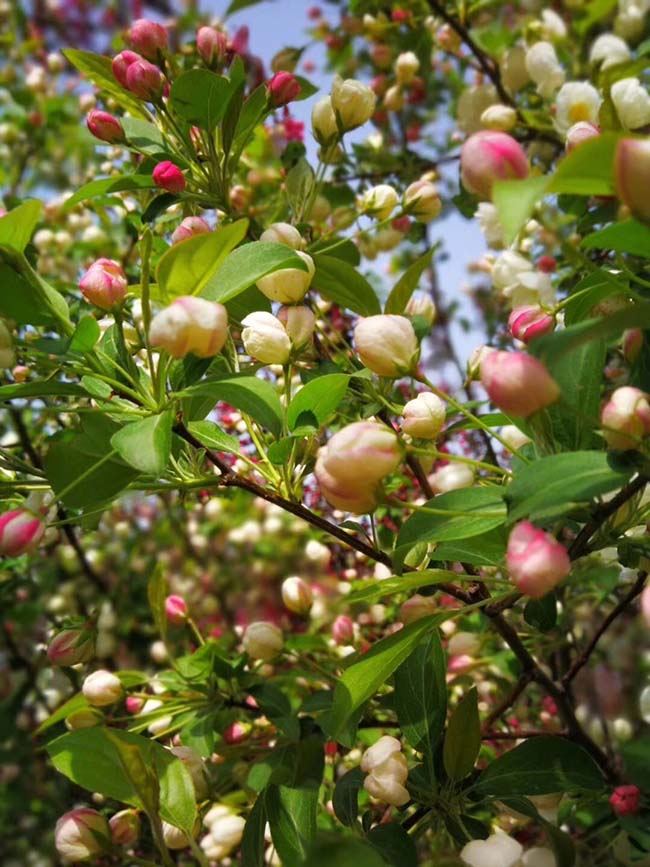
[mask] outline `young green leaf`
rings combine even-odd
[[[481,737],[480,722],[478,712],[478,701],[476,688],[473,687],[462,699],[452,714],[446,732],[443,751],[443,759],[445,770],[452,781],[457,782],[463,780],[472,771],[481,746]]]
[[[313,281],[314,288],[326,299],[363,316],[368,316],[381,313],[381,307],[375,291],[367,280],[353,267],[343,260],[323,254],[315,254],[314,259],[316,270]]]
[[[158,476],[163,473],[168,463],[171,451],[171,432],[173,421],[173,413],[169,410],[159,414],[127,424],[114,434],[111,439],[111,445],[123,459],[131,466],[148,475]]]
[[[402,732],[409,743],[417,750],[428,756],[432,755],[444,727],[447,709],[446,662],[438,630],[432,630],[399,667],[395,670],[394,681],[395,689],[394,700],[395,708]]]
[[[336,410],[345,395],[350,380],[346,374],[327,374],[311,380],[302,387],[290,402],[287,413],[287,422],[290,430],[294,430],[302,413],[307,412],[312,412],[321,427]]]

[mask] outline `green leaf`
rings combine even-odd
[[[367,839],[387,863],[393,867],[418,867],[418,857],[414,840],[401,825],[396,822],[375,825],[368,833]]]
[[[497,566],[501,564],[505,555],[507,539],[503,528],[497,528],[486,533],[463,540],[442,543],[436,546],[435,550],[429,555],[433,561],[450,561],[466,563],[478,566]]]
[[[616,223],[588,235],[582,239],[581,246],[586,249],[599,249],[610,250],[621,253],[626,253],[646,258],[650,249],[650,227],[640,223],[633,219],[629,219],[622,222]]]
[[[443,614],[430,617],[426,617],[408,625],[392,635],[379,641],[366,653],[348,667],[336,684],[331,713],[323,722],[329,736],[333,739],[340,739],[348,722],[361,707],[386,681],[416,647],[424,635],[433,630],[446,618]],[[350,746],[346,739],[338,742]]]
[[[169,410],[162,413],[137,421],[128,424],[115,433],[111,439],[111,445],[126,462],[141,472],[150,475],[158,477],[162,474],[168,463],[171,451],[171,432],[173,421],[173,412]]]
[[[426,637],[397,669],[394,676],[394,704],[401,730],[412,747],[428,756],[432,756],[445,724],[447,705],[446,676],[446,661],[438,630],[432,630]]]
[[[565,324],[569,326],[586,319],[590,318],[593,307],[606,298],[615,295],[627,295],[628,287],[626,283],[621,281],[612,273],[603,269],[588,274],[573,287],[565,305]],[[535,340],[531,344],[531,349],[534,354]]]
[[[306,263],[291,249],[279,243],[258,241],[243,245],[230,253],[217,271],[205,283],[200,294],[206,299],[223,303],[234,298],[263,277],[276,271],[290,268],[307,271]]]
[[[625,773],[625,779],[637,785],[642,788],[647,785],[647,781],[650,777],[650,735],[645,734],[637,737],[633,740],[622,745],[620,749],[624,763]]]
[[[498,181],[494,184],[492,200],[498,212],[499,220],[503,229],[506,245],[512,244],[520,231],[530,218],[536,206],[546,195],[550,180],[549,176],[538,176],[517,180],[510,180]]]
[[[67,211],[77,204],[86,200],[118,192],[151,189],[156,187],[152,175],[138,174],[130,174],[97,179],[82,186],[69,198],[65,202],[62,210]]]
[[[226,15],[229,15],[246,8],[259,4],[262,0],[232,0],[228,7],[226,11]]]
[[[151,818],[157,818],[159,807],[159,784],[154,771],[145,761],[141,744],[131,743],[123,739],[114,731],[109,728],[102,728],[102,732],[113,744],[123,773],[146,812]]]
[[[166,640],[167,626],[167,621],[165,609],[165,603],[168,592],[165,570],[160,563],[154,569],[147,583],[147,596],[156,629],[164,641]]]
[[[390,314],[403,314],[406,307],[413,293],[417,287],[424,272],[430,265],[435,248],[433,247],[413,262],[400,277],[393,287],[389,295],[385,305],[385,313]]]
[[[335,815],[342,824],[351,827],[356,825],[358,814],[358,795],[363,786],[365,775],[359,766],[344,774],[336,783],[332,798],[332,803]]]
[[[281,435],[283,412],[282,407],[276,391],[268,381],[244,374],[227,376],[216,380],[207,380],[180,392],[178,396],[185,397],[206,396],[211,398],[214,402],[223,401],[248,414],[261,425],[267,428],[277,436]]]
[[[632,472],[612,469],[606,452],[578,451],[547,456],[523,467],[517,471],[511,484],[507,487],[504,495],[509,505],[508,521],[515,522],[525,517],[536,518],[561,515],[571,510],[575,504],[587,502],[593,498],[620,488],[629,478]]]
[[[69,48],[62,52],[68,61],[94,84],[103,91],[113,97],[122,107],[126,109],[135,117],[146,117],[142,102],[121,86],[114,77],[112,70],[112,62],[109,57],[82,50]]]
[[[175,79],[170,89],[169,104],[172,110],[190,124],[212,133],[226,112],[231,93],[231,82],[226,78],[208,70],[200,69],[192,69],[183,73]]]
[[[209,233],[204,233],[191,237],[172,246],[162,256],[156,270],[157,282],[161,297],[166,300],[185,295],[198,295],[209,279],[219,268],[227,256],[246,236],[249,223],[246,218]]]
[[[372,286],[357,270],[346,262],[333,256],[315,254],[314,259],[316,269],[313,281],[314,288],[326,299],[344,307],[363,316],[367,316],[381,313],[381,306]]]
[[[615,188],[613,173],[614,157],[617,144],[621,133],[604,132],[599,135],[582,143],[561,160],[548,187],[548,193],[596,196],[609,196],[614,194]]]
[[[5,402],[17,398],[25,399],[32,398],[38,398],[46,396],[82,396],[85,394],[84,389],[77,384],[53,380],[39,381],[20,383],[16,383],[0,386],[0,402]]]
[[[558,451],[578,450],[601,447],[602,441],[596,436],[595,431],[599,426],[599,415],[601,399],[602,373],[605,365],[606,349],[605,340],[593,340],[551,360],[548,365],[549,372],[560,388],[562,399],[547,409],[547,417],[551,426],[551,437]]]
[[[271,785],[266,792],[265,803],[273,844],[284,867],[303,867],[308,846],[315,836],[319,793],[317,788],[291,788],[284,786]]]
[[[443,761],[446,772],[452,781],[457,782],[463,779],[472,771],[481,746],[481,737],[480,722],[478,712],[478,701],[476,688],[473,687],[462,699],[452,714],[446,732],[443,751]]]
[[[134,149],[142,153],[153,156],[160,156],[168,154],[168,147],[158,127],[152,123],[139,118],[123,117],[121,121],[128,144]]]
[[[353,583],[353,591],[346,596],[346,602],[353,604],[363,603],[368,604],[398,593],[409,593],[424,586],[457,580],[460,576],[456,572],[434,569],[428,569],[379,580],[361,580]]]
[[[267,101],[266,85],[261,83],[245,101],[239,116],[231,148],[232,154],[231,165],[236,165],[240,154],[257,126],[263,119],[267,112]]]
[[[91,315],[85,315],[80,320],[69,342],[68,349],[71,352],[77,352],[83,354],[91,351],[101,337],[101,329],[95,318]]]
[[[18,252],[12,247],[0,244],[0,284],[2,288],[0,295],[0,314],[20,325],[54,325],[61,334],[68,336],[72,334],[73,327],[70,321],[68,306],[63,296],[45,281],[32,267],[23,253]]]
[[[245,826],[240,849],[242,861],[242,867],[265,867],[265,843],[264,834],[267,818],[264,792],[257,797],[257,798],[249,815]]]
[[[39,201],[34,199],[25,202],[9,211],[6,215],[0,218],[0,245],[10,247],[21,254],[27,245],[36,226],[40,220],[43,212],[43,204]]]
[[[530,599],[527,603],[524,610],[524,618],[528,624],[543,632],[548,631],[556,626],[557,618],[557,606],[555,594],[551,592],[540,599]]]
[[[315,174],[309,162],[302,156],[287,174],[285,181],[285,187],[288,201],[294,215],[302,215],[305,207],[313,191],[315,182]]]
[[[482,773],[472,790],[480,795],[498,797],[512,795],[530,796],[584,790],[601,790],[604,785],[604,779],[597,765],[584,749],[567,739],[545,735],[531,738],[493,761]]]
[[[350,378],[344,374],[328,374],[313,379],[304,385],[291,401],[287,411],[287,422],[290,430],[294,430],[302,413],[311,412],[315,417],[319,426],[325,424],[336,410],[346,393]]]
[[[386,861],[376,849],[364,840],[353,837],[345,837],[340,834],[319,834],[309,850],[303,867],[386,867]]]
[[[206,420],[188,423],[188,428],[192,434],[198,438],[202,443],[209,448],[214,450],[236,454],[240,454],[240,445],[237,438],[222,431],[220,427],[214,422]]]

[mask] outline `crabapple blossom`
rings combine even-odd
[[[340,123],[342,131],[348,131],[360,126],[367,122],[374,112],[376,103],[376,96],[372,89],[354,79],[344,79],[336,74],[332,85],[331,96],[331,104],[337,123]]]
[[[284,642],[282,631],[275,625],[269,622],[259,621],[252,623],[247,627],[243,637],[243,648],[254,659],[268,661],[273,660],[281,653]]]
[[[354,346],[361,361],[369,369],[380,376],[393,377],[403,376],[412,370],[419,356],[419,346],[412,324],[408,318],[393,314],[378,314],[361,319],[354,331]]]
[[[494,181],[528,177],[529,169],[528,160],[520,144],[511,136],[503,132],[485,130],[473,134],[465,143],[461,151],[461,178],[466,189],[485,200],[490,200]]]
[[[308,254],[296,249],[295,254],[306,264],[306,270],[295,268],[280,269],[257,280],[257,287],[269,300],[279,302],[283,304],[294,304],[302,300],[309,288],[315,272],[314,260]]]
[[[650,178],[650,140],[625,138],[620,140],[617,145],[614,162],[614,171],[617,195],[639,221],[650,224],[650,201],[647,195],[647,185]]]
[[[228,315],[224,305],[193,296],[184,296],[177,299],[162,311],[155,315],[151,323],[150,334],[151,346],[165,349],[174,358],[181,358],[191,353],[201,358],[212,357],[219,354],[226,341],[228,333]]]
[[[620,449],[633,449],[639,446],[640,440],[650,434],[650,397],[639,389],[629,386],[625,386],[615,390],[603,407],[601,414],[601,421],[603,428],[603,435],[608,444],[613,448]]]
[[[404,433],[420,439],[435,439],[441,431],[446,415],[445,406],[441,399],[431,392],[424,392],[404,405],[403,414],[404,419],[401,426]]]
[[[123,696],[124,690],[120,681],[115,675],[108,671],[104,670],[97,670],[86,677],[82,685],[82,692],[87,701],[94,707],[103,707],[114,703],[120,700]]]
[[[64,814],[58,819],[55,829],[55,845],[58,852],[62,857],[72,862],[89,861],[105,853],[109,846],[111,835],[108,821],[97,811],[87,808],[77,808]]]
[[[521,592],[533,598],[540,598],[549,592],[569,574],[571,567],[568,554],[564,546],[549,534],[536,527],[526,520],[516,525],[509,536],[506,558],[507,568],[511,578]]]

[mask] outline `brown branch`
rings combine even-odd
[[[645,476],[639,475],[609,501],[596,509],[592,520],[587,523],[578,534],[569,548],[569,554],[572,560],[577,559],[587,552],[589,540],[608,518],[615,514],[618,509],[645,487],[649,480]]]
[[[482,726],[484,732],[489,731],[494,723],[496,722],[512,707],[531,681],[531,674],[529,671],[522,673],[514,687],[500,703],[497,707],[493,709],[483,723]]]
[[[544,730],[522,730],[518,732],[509,732],[487,731],[482,734],[482,740],[520,740],[549,735],[550,733]],[[552,732],[553,736],[568,737],[568,732]]]

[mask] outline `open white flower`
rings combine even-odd
[[[458,101],[457,110],[457,125],[459,130],[467,134],[471,134],[481,129],[481,117],[486,108],[500,102],[497,92],[493,85],[482,84],[464,89]]]
[[[563,19],[554,11],[550,9],[544,9],[541,15],[541,32],[545,40],[561,40],[565,38],[567,34],[567,28]]]
[[[528,259],[513,251],[507,250],[500,254],[493,265],[491,275],[493,284],[509,302],[513,308],[529,305],[551,306],[555,299],[555,292],[549,275],[535,269],[532,263]]]
[[[642,85],[638,78],[631,77],[622,79],[614,83],[611,88],[611,97],[619,119],[623,127],[632,130],[638,129],[650,124],[650,94]]]
[[[561,87],[556,99],[556,107],[555,126],[560,133],[564,134],[575,124],[581,121],[587,121],[593,124],[597,124],[603,99],[597,89],[587,81],[579,82],[568,82]]]
[[[550,99],[558,89],[565,83],[565,72],[557,57],[554,46],[549,41],[539,41],[528,49],[525,60],[526,68],[530,77],[536,85],[538,93],[544,98]]]
[[[477,220],[482,233],[488,246],[494,249],[503,249],[504,243],[503,228],[500,221],[497,209],[491,202],[480,202],[474,215]]]
[[[627,43],[620,37],[612,33],[604,33],[597,37],[592,44],[589,55],[589,59],[590,63],[596,64],[600,63],[603,69],[622,63],[630,59],[631,54]]]
[[[459,854],[466,867],[521,867],[521,859],[523,852],[523,847],[515,840],[503,833],[497,833],[484,840],[475,840],[467,844]]]

